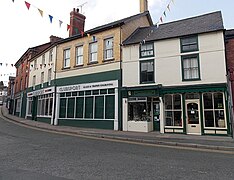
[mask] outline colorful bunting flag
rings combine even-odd
[[[170,12],[170,4],[168,4],[167,8]]]
[[[67,32],[70,28],[70,25],[67,24]]]
[[[160,20],[163,24],[163,19],[164,18],[160,17]]]
[[[165,13],[163,13],[166,18],[166,11],[163,12]]]
[[[50,23],[52,23],[53,17],[54,16],[49,15]]]
[[[28,10],[30,9],[31,4],[26,1],[25,0],[25,4]]]
[[[38,8],[39,14],[40,12],[41,17],[43,17],[43,11],[42,10]]]
[[[59,27],[61,28],[63,21],[59,20]]]
[[[14,3],[14,0],[11,1]]]

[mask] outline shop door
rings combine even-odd
[[[187,134],[195,134],[200,135],[201,133],[200,115],[200,113],[199,100],[193,99],[195,100],[190,100],[186,101],[186,114]]]
[[[160,106],[159,102],[153,102],[153,121],[154,131],[160,131]]]
[[[32,120],[35,120],[36,122],[37,118],[37,108],[38,98],[37,97],[33,97],[32,108],[31,107],[32,115]]]

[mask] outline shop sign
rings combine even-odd
[[[150,96],[158,96],[158,92],[157,94],[155,90],[134,90],[136,91],[132,91],[131,93],[128,93],[130,97],[131,96],[147,96],[145,97]]]
[[[57,90],[59,93],[66,92],[83,91],[88,90],[101,89],[105,89],[118,87],[118,82],[117,80],[115,81],[108,81],[95,83],[81,84],[66,86],[58,87]]]
[[[44,89],[31,92],[27,94],[27,97],[30,97],[42,95],[52,93],[54,92],[54,87],[49,88],[45,89]]]

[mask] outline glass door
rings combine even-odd
[[[160,103],[158,102],[153,102],[153,119],[154,131],[160,131]]]

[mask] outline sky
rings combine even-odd
[[[70,14],[73,8],[76,8],[83,4],[82,9],[82,13],[86,16],[85,29],[86,30],[117,20],[139,13],[139,0],[56,0],[26,0],[30,5],[29,11],[27,8],[24,0],[1,0],[0,5],[0,81],[4,81],[5,86],[6,85],[10,75],[15,74],[15,68],[10,65],[16,63],[28,48],[49,42],[49,37],[52,35],[58,36],[64,38],[68,38],[67,24],[69,24]],[[150,13],[155,25],[159,21],[161,16],[163,19],[163,23],[169,22],[195,16],[216,11],[221,11],[223,16],[224,26],[227,29],[234,29],[234,14],[232,10],[234,6],[234,0],[152,0],[148,0]],[[43,10],[43,18],[39,13],[38,9]],[[52,24],[50,21],[49,15],[53,16]],[[59,25],[59,20],[63,21],[61,28]],[[169,4],[169,10],[167,7]]]

